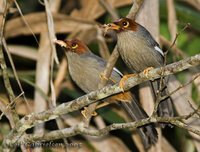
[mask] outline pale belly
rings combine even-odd
[[[153,67],[154,68],[162,66],[162,56],[160,55],[151,48],[142,44],[138,44],[138,42],[130,41],[127,38],[127,42],[125,44],[123,39],[123,41],[118,40],[118,44],[117,44],[119,49],[118,49],[121,56],[126,65],[132,70],[137,71],[135,72],[140,72],[144,70],[149,67]],[[139,48],[141,49],[138,49]]]
[[[155,56],[152,56],[152,54],[145,52],[144,53],[140,52],[131,52],[131,51],[127,53],[128,52],[121,51],[120,54],[123,60],[129,68],[135,71],[140,72],[144,70],[149,67],[155,67],[153,68],[160,67],[161,65],[157,60],[156,58],[155,60]]]
[[[97,89],[98,89],[98,85],[100,81],[100,71],[93,69],[89,69],[86,67],[87,68],[74,67],[73,64],[69,70],[71,77],[76,84],[85,92],[88,93]]]
[[[69,72],[71,77],[76,84],[85,92],[88,93],[92,91],[97,90],[100,82],[100,76],[104,70],[106,65],[98,63],[95,59],[87,58],[77,58],[77,56],[73,55],[71,55],[68,59],[69,68]],[[117,82],[121,79],[120,75],[116,74],[115,75],[112,71],[111,78]],[[113,82],[108,81],[108,84],[113,84]],[[91,61],[92,60],[94,61]]]

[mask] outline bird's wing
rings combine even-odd
[[[160,48],[159,44],[155,41],[155,40],[148,30],[146,30],[143,26],[138,24],[141,29],[140,31],[142,31],[140,33],[145,39],[149,45],[150,46],[154,48],[163,58],[164,56],[163,50]]]
[[[104,59],[96,55],[91,52],[87,52],[89,53],[83,55],[83,57],[86,57],[88,61],[89,60],[93,60],[93,63],[98,63],[99,67],[98,65],[98,69],[102,72],[105,70],[107,62],[106,64],[106,61]],[[118,83],[121,79],[121,78],[123,75],[118,69],[114,67],[108,82],[108,84],[113,84]]]
[[[123,75],[118,69],[114,67],[113,70],[117,73],[122,77],[123,77]]]

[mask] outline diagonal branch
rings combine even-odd
[[[112,86],[107,86],[99,90],[95,91],[94,91],[79,98],[70,102],[64,103],[54,108],[37,114],[33,113],[22,118],[16,126],[4,140],[3,142],[3,146],[6,146],[8,143],[13,144],[18,140],[20,139],[20,138],[26,130],[36,125],[37,124],[51,120],[56,118],[64,114],[75,111],[84,107],[99,100],[103,99],[109,96],[119,93],[123,91],[118,85],[119,84],[116,84]],[[168,65],[164,67],[153,69],[148,74],[144,74],[143,72],[140,73],[134,77],[130,78],[126,81],[125,82],[124,89],[125,91],[137,85],[146,81],[156,79],[161,77],[161,73],[165,76],[179,72],[195,66],[200,65],[200,54],[197,54],[197,55],[190,57]],[[164,72],[163,73],[163,68],[164,68]]]

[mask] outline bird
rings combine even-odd
[[[91,52],[89,48],[81,41],[77,39],[74,39],[70,40],[57,40],[54,42],[65,48],[65,52],[67,57],[69,73],[72,79],[85,93],[89,93],[90,92],[98,89],[98,84],[100,83],[101,79],[101,74],[104,70],[106,67],[106,61],[102,58],[98,56]],[[116,102],[114,101],[120,102],[121,106],[122,106],[133,121],[142,120],[140,119],[148,118],[147,114],[142,108],[137,101],[134,95],[129,91],[125,92],[123,92],[116,95],[112,96],[107,99],[110,102]],[[158,139],[158,135],[156,129],[155,129],[153,124],[149,124],[151,125],[146,125],[137,129],[138,132],[142,140],[145,149],[147,149],[156,143]],[[117,68],[113,68],[113,70],[109,79],[108,78],[107,86],[115,84],[119,82],[123,76],[123,75]]]
[[[148,30],[140,24],[129,18],[120,18],[113,22],[104,25],[104,30],[105,34],[108,30],[114,30],[117,36],[117,48],[120,55],[122,59],[125,63],[133,72],[133,73],[137,73],[144,72],[146,75],[150,69],[155,68],[162,67],[164,64],[164,53],[157,42],[155,40]],[[157,114],[160,116],[165,117],[173,117],[174,115],[173,107],[172,103],[172,99],[169,97],[161,101],[159,105]],[[149,82],[151,82],[151,86],[153,91],[155,100],[156,100],[158,91],[160,90],[161,97],[162,96],[168,95],[168,91],[166,86],[166,82],[165,77],[162,81],[162,79],[156,79],[152,81]],[[133,76],[133,78],[135,74],[131,75],[129,75],[125,77],[120,81],[122,81],[120,84],[124,85],[123,84],[123,80],[124,81],[129,77]],[[163,84],[164,84],[162,88],[161,89],[160,88],[160,81],[162,85]],[[164,123],[162,126],[165,127]]]

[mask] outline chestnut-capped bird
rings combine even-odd
[[[105,31],[106,31],[110,29],[114,30],[117,34],[117,47],[120,55],[123,60],[129,68],[135,72],[143,72],[141,71],[147,72],[151,68],[155,68],[163,66],[164,62],[164,54],[162,50],[160,49],[159,45],[145,27],[137,23],[133,20],[128,18],[122,18],[110,23],[105,25]],[[158,110],[159,117],[160,116],[167,116],[165,117],[173,116],[173,110],[171,98],[169,97],[160,103]],[[155,97],[160,85],[160,79],[155,79],[157,80],[151,81],[151,83]],[[165,96],[167,93],[167,88],[165,87],[164,86],[161,92],[161,96]]]
[[[68,67],[70,75],[72,79],[84,92],[88,93],[90,92],[98,89],[98,85],[100,82],[101,77],[100,76],[101,74],[104,70],[106,66],[106,61],[98,56],[92,53],[89,49],[84,43],[77,39],[74,39],[70,41],[68,40],[63,41],[61,40],[57,40],[56,43],[66,48],[66,54],[68,62]],[[125,92],[113,96],[108,98],[107,101],[111,102],[115,101],[119,101],[121,105],[126,111],[133,120],[134,121],[142,119],[149,117],[148,116],[145,112],[139,105],[131,92]],[[156,143],[157,141],[157,133],[153,125],[151,124],[137,129],[139,134],[140,134],[142,140],[145,148],[149,148],[151,145]],[[108,81],[107,85],[111,85],[119,82],[120,81],[122,76],[123,76],[121,72],[115,68],[114,67],[111,76]]]

